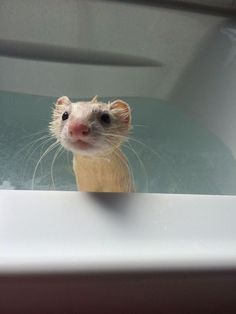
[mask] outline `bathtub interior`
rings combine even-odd
[[[171,9],[155,6],[112,1],[57,1],[57,7],[52,3],[37,3],[26,5],[27,1],[20,2],[14,1],[2,1],[0,24],[0,63],[1,69],[0,90],[0,104],[3,109],[0,118],[0,189],[37,190],[76,190],[75,182],[71,166],[71,154],[66,152],[59,154],[54,162],[55,150],[51,151],[38,165],[34,177],[34,172],[39,159],[51,142],[39,138],[46,135],[53,105],[57,97],[67,95],[73,99],[88,99],[97,94],[104,100],[112,100],[117,97],[126,100],[132,108],[133,128],[130,141],[123,148],[128,158],[134,175],[136,192],[204,194],[236,194],[236,165],[233,135],[235,127],[233,120],[234,115],[235,81],[233,76],[234,70],[234,24],[226,17]],[[214,77],[223,77],[220,81]],[[219,92],[226,97],[219,97]]]
[[[1,0],[0,8],[0,163],[0,313],[34,312],[36,308],[54,313],[73,311],[88,313],[132,312],[141,313],[222,313],[226,311],[236,314],[235,295],[236,235],[235,222],[236,196],[192,194],[236,194],[235,151],[235,46],[234,26],[221,13],[217,15],[159,7],[159,1],[54,0],[56,1]],[[104,101],[122,98],[131,104],[134,128],[130,147],[123,148],[129,159],[134,173],[137,191],[154,193],[111,194],[107,193],[77,193],[71,166],[71,155],[64,152],[58,156],[51,169],[55,151],[48,154],[39,165],[33,182],[33,173],[38,160],[49,144],[40,139],[47,131],[53,104],[58,96],[67,95],[73,99],[89,99],[98,93]],[[158,194],[154,192],[175,193],[171,194]]]
[[[123,149],[128,159],[133,173],[137,192],[171,193],[192,194],[236,194],[236,162],[231,152],[224,143],[198,121],[182,112],[179,108],[166,101],[158,99],[135,97],[121,97],[130,104],[132,109],[133,127],[129,142],[123,145]],[[75,182],[72,167],[72,155],[63,149],[57,157],[58,146],[50,152],[39,162],[40,158],[55,140],[49,136],[48,126],[56,97],[40,96],[9,92],[0,92],[0,104],[4,109],[0,118],[0,125],[1,135],[0,140],[1,152],[0,183],[1,189],[36,190],[76,190]],[[117,97],[102,97],[103,101],[113,100]]]

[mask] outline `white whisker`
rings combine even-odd
[[[133,152],[137,159],[143,171],[145,177],[146,187],[146,192],[150,191],[149,190],[149,180],[147,171],[142,159],[140,157],[138,154],[129,142],[123,146],[129,149]]]
[[[53,170],[54,164],[56,160],[56,159],[62,150],[63,148],[60,146],[56,151],[54,155],[54,157],[51,164],[51,170],[50,168],[51,177],[52,185],[54,190],[56,189],[55,186],[55,184],[53,174]]]
[[[48,129],[43,129],[36,132],[28,135],[26,135],[21,138],[25,139],[40,135],[40,134],[47,133],[48,133]]]
[[[23,168],[22,179],[24,181],[25,174],[28,164],[30,161],[31,157],[34,153],[40,146],[42,147],[41,150],[42,150],[44,146],[52,140],[51,138],[46,138],[44,139],[40,138],[40,139],[36,141],[31,145],[25,154],[27,157],[25,161],[25,167]],[[39,140],[45,140],[43,142],[36,145],[35,144],[39,142]],[[32,147],[32,145],[35,145],[35,146],[32,151],[30,151]],[[41,152],[40,156],[42,154]]]
[[[106,138],[107,143],[108,143],[114,148],[113,152],[118,158],[125,166],[127,170],[129,175],[128,190],[129,191],[131,192],[132,191],[134,187],[132,183],[134,183],[134,178],[132,168],[130,165],[129,161],[124,155],[122,159],[119,153],[119,149],[110,141],[107,139]]]
[[[32,190],[34,189],[34,185],[36,173],[39,165],[40,163],[47,154],[59,145],[61,144],[57,141],[53,143],[52,143],[41,156],[36,164],[33,174],[32,180],[32,184],[31,188]]]
[[[169,171],[172,176],[172,178],[178,182],[178,185],[182,187],[183,187],[183,185],[181,181],[181,178],[178,177],[171,167],[170,160],[168,163],[168,160],[170,156],[162,152],[158,152],[154,150],[147,145],[141,141],[133,137],[129,136],[124,136],[111,133],[105,133],[101,135],[107,136],[111,136],[113,137],[122,139],[124,141],[128,141],[126,142],[132,141],[138,144],[143,146],[146,150],[151,152],[153,154],[164,163],[167,164],[168,168]]]

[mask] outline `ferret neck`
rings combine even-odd
[[[116,148],[115,150],[113,149],[102,154],[91,155],[91,156],[77,154],[75,155],[76,159],[86,159],[88,161],[95,162],[93,161],[108,160],[106,161],[112,160],[118,158],[120,158],[121,155],[123,155],[121,150],[120,148]]]

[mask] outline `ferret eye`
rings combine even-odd
[[[107,125],[109,125],[111,122],[110,115],[107,113],[102,113],[100,116],[100,120],[102,124]]]
[[[62,116],[62,120],[64,121],[68,119],[69,115],[69,113],[68,112],[64,112]]]

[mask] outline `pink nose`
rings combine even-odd
[[[77,138],[84,137],[88,135],[89,135],[90,131],[90,129],[87,125],[79,123],[71,123],[69,126],[69,133],[71,137]]]

